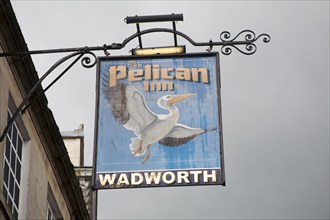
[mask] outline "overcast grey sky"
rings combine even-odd
[[[175,187],[169,188],[127,189],[99,192],[99,204],[98,213],[99,219],[181,219],[329,219],[329,1],[105,1],[49,1],[11,0],[24,36],[30,50],[87,46],[100,46],[122,41],[136,31],[135,25],[126,25],[123,20],[127,16],[178,13],[183,13],[185,21],[177,23],[177,29],[188,35],[196,41],[219,40],[219,34],[226,30],[234,36],[242,30],[251,28],[256,34],[269,33],[272,39],[270,43],[257,42],[257,52],[251,56],[246,56],[234,50],[230,56],[220,55],[225,161],[227,186]],[[94,122],[95,78],[96,68],[86,69],[77,64],[57,83],[47,92],[50,107],[61,130],[73,130],[83,123],[85,124],[86,156],[86,165],[91,165]],[[33,56],[37,71],[42,74],[64,54],[57,55],[37,55]],[[172,34],[152,34],[143,38],[145,46],[162,46],[172,43]],[[128,51],[139,44],[136,40],[120,51],[110,51],[112,55],[129,55]],[[186,44],[188,52],[205,51],[206,48],[193,48],[185,39],[179,38],[179,44]],[[170,27],[170,24],[161,23],[153,25],[142,25],[141,29],[152,27]]]

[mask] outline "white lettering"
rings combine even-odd
[[[164,183],[169,184],[171,184],[175,182],[175,174],[172,172],[165,172],[163,175],[162,179]],[[167,179],[168,174],[170,177],[170,179]]]
[[[125,173],[121,173],[119,177],[116,185],[127,184],[125,185],[130,185],[129,181],[128,180],[127,175]]]
[[[189,178],[188,180],[189,172],[185,171],[178,171],[177,174],[177,181],[178,183],[182,183],[183,179],[185,182],[186,183],[190,183]]]
[[[108,181],[109,185],[113,185],[114,183],[115,177],[116,179],[116,174],[111,174],[113,175],[108,174],[102,175],[104,174],[99,174],[99,178],[101,186],[105,186],[107,183]]]
[[[193,174],[194,176],[194,183],[198,183],[199,181],[199,175],[203,173],[202,172],[201,170],[194,170],[189,172],[191,173],[189,174]]]
[[[213,173],[209,174],[208,175],[208,171],[206,170],[203,171],[204,182],[209,182],[208,179],[211,178],[212,178],[212,182],[216,182],[217,177],[216,174],[216,170],[212,170],[211,172]]]
[[[103,187],[114,187],[118,188],[123,187],[144,185],[150,185],[154,184],[157,185],[161,184],[162,185],[166,184],[167,185],[171,184],[178,185],[185,185],[197,183],[197,184],[210,183],[215,183],[218,181],[217,170],[206,169],[204,170],[181,170],[173,172],[174,171],[143,172],[145,173],[136,172],[126,173],[118,173],[98,174],[100,186]]]
[[[140,173],[132,173],[131,176],[131,184],[134,185],[140,185],[143,181],[144,179],[142,174]]]
[[[159,184],[161,177],[161,172],[158,172],[156,176],[156,173],[152,172],[151,172],[149,177],[149,173],[144,173],[145,179],[147,184],[151,184],[153,181],[155,184]]]

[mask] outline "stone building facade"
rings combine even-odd
[[[82,123],[77,130],[76,128],[74,131],[62,131],[61,134],[66,147],[70,158],[75,170],[76,176],[81,187],[84,199],[89,215],[91,219],[96,219],[97,213],[97,191],[93,189],[92,184],[92,180],[93,166],[85,166],[84,161],[84,145],[85,147],[84,138],[84,126]]]
[[[47,100],[42,90],[40,85],[34,94],[42,94],[35,100],[30,99],[31,104],[24,113],[20,113],[0,143],[0,219],[79,219],[90,219],[84,201],[83,195],[72,164],[69,157],[64,143],[51,111],[47,106]],[[17,108],[38,80],[38,76],[31,58],[28,54],[23,56],[12,56],[0,57],[0,131],[1,135]],[[28,51],[27,47],[9,0],[0,0],[0,53],[19,51]]]

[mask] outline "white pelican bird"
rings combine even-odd
[[[138,90],[131,86],[118,82],[116,86],[106,89],[105,94],[111,106],[113,115],[116,121],[121,124],[127,129],[133,131],[136,137],[131,138],[131,142],[129,146],[132,154],[135,156],[142,156],[148,153],[144,158],[144,164],[150,158],[150,145],[157,142],[162,145],[173,147],[187,143],[195,137],[206,132],[215,130],[215,128],[207,130],[199,128],[193,128],[177,123],[179,116],[179,110],[173,105],[176,103],[185,100],[197,94],[168,95],[162,96],[158,101],[158,106],[169,111],[168,115],[157,115],[150,110],[146,104],[144,97]]]

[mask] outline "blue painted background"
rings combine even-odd
[[[161,59],[159,58],[137,60],[135,61],[143,67],[147,64],[160,64],[160,68],[169,67],[177,68],[180,67],[190,68],[197,67],[206,67],[209,71],[209,84],[177,80],[173,80],[174,86],[174,91],[152,91],[144,92],[143,87],[144,81],[134,82],[128,82],[127,79],[121,81],[138,89],[144,96],[148,107],[156,114],[166,114],[169,112],[157,106],[157,101],[162,95],[171,94],[196,93],[199,94],[174,105],[179,109],[180,114],[178,122],[191,127],[207,129],[217,128],[217,130],[199,135],[189,142],[183,145],[176,147],[168,147],[155,143],[150,146],[151,155],[147,163],[143,164],[143,157],[136,157],[132,155],[129,146],[131,138],[135,137],[133,132],[124,128],[121,124],[117,123],[112,116],[110,104],[108,102],[103,93],[102,77],[109,75],[108,70],[111,65],[127,65],[128,59],[116,60],[101,60],[99,66],[101,81],[99,96],[99,114],[97,142],[96,172],[134,171],[147,170],[179,169],[200,168],[220,168],[220,132],[218,110],[218,103],[216,65],[217,61],[215,56],[205,57],[182,57]]]

